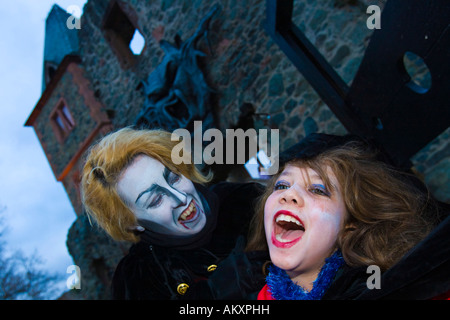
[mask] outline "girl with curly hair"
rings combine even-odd
[[[289,154],[281,163],[279,173],[272,178],[259,202],[247,250],[269,250],[272,263],[263,290],[259,293],[258,299],[294,300],[303,299],[348,299],[358,297],[367,287],[367,267],[374,264],[382,273],[395,265],[412,248],[430,232],[435,223],[432,200],[429,195],[411,183],[411,177],[395,169],[379,159],[379,154],[368,144],[353,138],[317,134],[307,138],[296,149],[299,153]]]

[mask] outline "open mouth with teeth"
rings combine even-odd
[[[292,246],[298,242],[302,237],[305,231],[304,223],[297,217],[288,211],[283,210],[276,213],[274,217],[274,227],[272,237],[272,243],[276,246],[282,248],[288,248]]]
[[[191,200],[190,204],[189,205],[181,214],[178,219],[178,221],[181,225],[187,229],[190,229],[184,224],[195,221],[198,217],[200,215],[196,214],[200,211],[199,210],[194,200]]]

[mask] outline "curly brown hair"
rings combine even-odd
[[[340,249],[347,264],[351,266],[358,266],[377,265],[383,270],[387,269],[398,261],[406,252],[427,235],[433,227],[435,222],[425,213],[435,206],[429,206],[433,201],[428,194],[421,191],[408,179],[407,175],[376,159],[376,154],[370,151],[358,142],[352,142],[345,145],[325,151],[314,157],[306,159],[293,159],[280,168],[278,174],[272,177],[267,186],[266,192],[259,199],[249,236],[247,251],[256,250],[267,250],[267,245],[264,228],[264,206],[267,199],[273,191],[274,185],[286,165],[293,165],[303,168],[310,168],[318,174],[329,190],[333,188],[327,173],[328,166],[333,171],[339,183],[348,215],[344,223],[344,227],[339,234],[336,245]]]

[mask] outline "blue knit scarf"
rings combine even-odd
[[[273,298],[277,300],[320,300],[331,284],[339,268],[344,264],[344,260],[340,251],[338,249],[334,254],[325,260],[325,263],[316,279],[313,283],[313,287],[311,291],[307,291],[300,286],[294,283],[289,277],[285,271],[272,264],[269,268],[269,273],[266,280],[270,292]]]

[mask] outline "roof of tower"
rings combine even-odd
[[[71,29],[68,28],[67,23],[71,15],[56,4],[54,4],[46,19],[44,52],[43,77],[42,91],[45,90],[46,84],[46,66],[50,64],[56,69],[66,55],[73,54],[77,54],[79,50],[78,29],[75,28]]]

